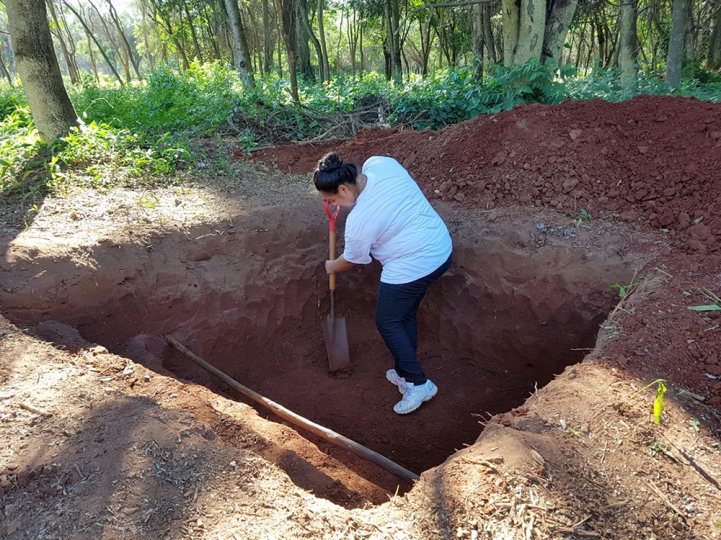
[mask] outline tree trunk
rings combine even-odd
[[[713,28],[710,39],[706,65],[707,69],[716,70],[721,69],[721,5],[717,1],[716,11],[713,20]]]
[[[237,71],[245,87],[250,88],[255,88],[255,81],[249,66],[248,46],[245,31],[243,27],[237,0],[225,0],[225,4],[228,15],[233,36],[235,65]]]
[[[352,74],[355,75],[357,71],[357,66],[356,62],[357,58],[357,47],[359,34],[358,29],[358,17],[356,9],[352,7],[348,8],[352,11],[352,15],[347,12],[347,24],[346,31],[349,44],[351,67]]]
[[[311,38],[309,30],[310,26],[307,18],[308,12],[306,0],[295,0],[294,4],[296,8],[296,12],[294,16],[296,45],[296,64],[298,73],[302,74],[305,79],[310,80],[315,80],[315,75],[311,65],[311,58],[309,42]]]
[[[132,66],[138,80],[142,80],[141,73],[140,75],[138,64],[134,55],[134,51],[128,40],[122,27],[122,23],[111,0],[107,0],[110,15],[113,22],[120,37],[123,53]]]
[[[683,55],[687,8],[686,7],[686,0],[673,0],[672,12],[671,31],[667,56],[667,64],[665,78],[666,83],[671,86],[677,86],[681,80],[681,74]]]
[[[281,13],[283,39],[287,50],[289,59],[293,57],[295,74],[297,79],[298,73],[313,79],[313,73],[310,63],[310,54],[308,44],[309,37],[302,22],[298,20],[299,14],[306,13],[307,16],[306,4],[301,0],[281,0],[278,2]]]
[[[362,18],[359,27],[359,41],[360,63],[360,72],[363,73],[365,64],[365,57],[363,45],[363,23]]]
[[[187,20],[194,46],[197,60],[202,64],[204,63],[202,52],[197,34],[192,16],[191,16],[187,2],[185,0],[181,0],[183,8],[186,14]]]
[[[20,75],[27,101],[30,107],[34,122],[43,140],[49,142],[65,135],[71,127],[78,125],[78,118],[63,83],[57,59],[54,52],[44,0],[5,0],[7,14],[14,55],[18,71]]]
[[[402,79],[402,64],[400,48],[400,39],[398,30],[399,24],[399,9],[398,0],[385,0],[385,11],[389,61],[390,73],[391,77],[399,83]]]
[[[545,31],[543,47],[543,60],[545,61],[550,58],[555,59],[559,67],[562,63],[563,48],[569,27],[576,11],[578,0],[549,0],[548,14],[545,26]]]
[[[323,18],[324,14],[323,8],[324,0],[316,0],[317,4],[317,12],[318,24],[319,40],[321,55],[319,59],[319,63],[322,63],[322,70],[325,74],[325,79],[321,80],[321,81],[330,79],[330,69],[327,50]]]
[[[323,53],[320,42],[313,32],[307,16],[307,12],[302,12],[303,8],[300,2],[296,2],[296,8],[298,9],[297,18],[300,24],[302,32],[301,33],[307,36],[313,44],[318,58],[319,66],[319,78],[321,83],[327,80],[328,75],[325,69],[326,62],[323,59]],[[310,57],[307,62],[310,64]],[[340,32],[339,35],[343,35]]]
[[[619,64],[622,71],[622,85],[627,92],[635,93],[638,85],[638,76],[637,59],[638,49],[637,26],[636,24],[638,7],[637,0],[621,0],[620,28]]]
[[[484,29],[483,4],[476,4],[472,6],[472,34],[473,52],[475,57],[474,66],[474,72],[476,77],[481,81],[484,69],[484,44],[485,38]],[[422,38],[420,43],[424,44]]]
[[[72,84],[77,84],[79,80],[78,71],[74,55],[74,50],[70,50],[63,36],[62,31],[63,25],[61,25],[56,12],[52,0],[48,0],[46,4],[57,30],[55,36],[59,43],[63,54]],[[72,35],[69,31],[70,39],[72,41]]]
[[[685,53],[684,58],[688,60],[695,60],[697,56],[697,43],[698,29],[694,20],[693,7],[693,0],[686,0],[685,4],[686,12],[686,18],[684,42],[684,51]]]
[[[384,59],[384,70],[385,78],[390,81],[392,77],[391,56],[387,38],[383,42],[382,47]]]
[[[217,30],[217,26],[213,24],[208,15],[208,8],[204,7],[202,11],[203,17],[205,20],[205,25],[207,36],[213,51],[215,60],[220,60],[221,56],[220,49],[218,43],[218,39],[214,30],[214,26]],[[252,62],[250,66],[252,72]],[[251,57],[249,54],[249,60]]]
[[[335,49],[336,51],[336,71],[340,72],[341,68],[341,57],[342,59],[341,51],[341,47],[343,35],[343,26],[344,12],[345,11],[341,10],[338,31],[338,38]],[[327,71],[328,80],[330,80],[330,71]]]
[[[491,23],[491,8],[490,4],[483,4],[483,18],[484,38],[484,42],[489,60],[494,64],[498,64],[498,59]]]
[[[63,0],[63,2],[68,9],[74,14],[85,30],[88,35],[96,45],[107,64],[115,76],[121,86],[125,84],[117,71],[92,31],[88,26],[84,19],[67,1]]]
[[[90,34],[86,32],[86,36],[88,48],[88,55],[91,63],[91,67],[96,83],[100,81],[97,67],[97,63],[95,59],[95,55],[92,48],[92,40]]]
[[[295,0],[284,0],[278,3],[278,9],[282,10],[279,18],[281,25],[281,34],[286,47],[292,98],[296,104],[300,104],[298,89],[297,79],[295,43],[294,17],[295,7]],[[280,66],[280,49],[279,51],[279,68]]]
[[[145,47],[145,51],[146,59],[148,63],[148,67],[151,72],[154,70],[154,61],[150,49],[148,38],[148,34],[145,25],[143,25],[142,30],[144,43]],[[143,19],[145,19],[145,13],[143,13]]]
[[[120,47],[116,43],[106,22],[99,10],[91,0],[87,0],[95,11],[106,35],[108,43],[111,45],[116,57],[123,67],[127,81],[131,81],[131,71],[130,73],[129,59],[121,53]],[[88,19],[92,22],[92,17]]]
[[[431,17],[430,13],[424,25],[422,24],[420,18],[418,20],[420,32],[421,44],[421,59],[422,75],[425,76],[428,74],[428,67],[430,55],[432,48],[433,34],[430,29]]]
[[[503,42],[503,63],[505,67],[509,67],[514,64],[516,48],[519,36],[520,10],[520,1],[514,0],[502,0],[502,20]]]
[[[2,58],[2,46],[3,44],[1,39],[0,41],[0,69],[2,70],[3,74],[6,78],[11,88],[14,88],[14,83],[11,75],[9,71]]]
[[[514,64],[521,66],[533,58],[540,60],[544,42],[544,35],[546,16],[546,7],[545,0],[522,0],[519,24],[519,36],[516,49]]]
[[[262,0],[263,16],[264,45],[263,50],[263,72],[267,74],[270,70],[273,63],[273,46],[271,38],[270,15],[268,0]]]

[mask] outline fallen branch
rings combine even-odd
[[[266,398],[250,389],[242,385],[186,348],[177,340],[171,336],[166,336],[167,342],[191,360],[245,396],[273,412],[278,416],[312,433],[337,446],[345,449],[383,468],[398,477],[409,482],[415,481],[419,479],[418,475],[404,468],[378,453],[363,446],[333,431],[319,425]]]
[[[35,414],[43,416],[51,416],[51,414],[44,410],[27,403],[22,402],[18,404],[20,405],[19,406],[24,409]]]
[[[671,509],[682,519],[686,522],[686,518],[684,515],[668,498],[651,480],[643,480],[659,497],[666,506]]]
[[[587,531],[579,529],[562,527],[558,528],[554,528],[554,532],[565,534],[569,534],[580,537],[601,538],[603,536],[599,533],[591,531]]]

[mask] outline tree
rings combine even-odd
[[[308,31],[310,27],[307,18],[307,3],[303,0],[280,0],[281,15],[283,38],[288,54],[289,65],[292,57],[293,66],[291,70],[291,79],[299,74],[309,79],[313,79],[313,72],[310,63],[310,54],[308,42],[311,36]]]
[[[560,66],[562,58],[563,49],[568,30],[572,21],[577,8],[578,0],[549,0],[548,16],[546,22],[542,53],[542,57],[544,61],[549,58],[554,58]]]
[[[36,128],[40,133],[42,139],[48,142],[65,135],[72,126],[78,125],[77,115],[63,83],[58,62],[53,47],[44,0],[5,0],[14,55],[17,67]]]
[[[10,87],[14,87],[13,79],[8,68],[5,63],[3,59],[3,49],[5,45],[4,36],[5,32],[0,32],[0,70],[7,80]]]
[[[532,58],[540,59],[543,48],[546,20],[546,0],[502,0],[503,37],[504,41],[504,66],[522,65]]]
[[[235,53],[235,63],[236,69],[246,87],[253,88],[255,84],[253,76],[250,67],[247,41],[241,18],[237,0],[225,0],[225,4],[227,10],[232,31]]]
[[[324,15],[323,5],[325,0],[316,0],[317,4],[317,13],[318,25],[319,41],[321,57],[319,61],[322,67],[320,71],[323,74],[321,82],[330,79],[330,65],[328,59],[328,54],[326,44],[324,25],[323,19]]]
[[[76,49],[72,34],[68,29],[67,36],[67,43],[63,31],[63,27],[68,28],[63,16],[63,22],[62,26],[53,1],[47,1],[47,8],[49,9],[53,24],[50,28],[55,37],[60,45],[72,84],[77,84],[79,80],[78,68],[76,62]]]
[[[271,36],[270,13],[268,2],[268,0],[262,0],[263,16],[263,29],[264,37],[263,54],[264,52],[263,61],[263,72],[265,73],[269,72],[273,62],[273,48]]]
[[[665,80],[667,84],[674,86],[678,85],[681,80],[681,73],[683,56],[687,9],[687,0],[673,0],[672,15],[671,34],[668,47],[667,60],[667,64]]]
[[[638,7],[637,0],[621,0],[619,64],[622,71],[622,83],[627,92],[636,92],[638,82],[637,63],[638,46],[637,25],[637,19]]]
[[[398,0],[385,0],[384,6],[386,23],[388,58],[388,70],[391,77],[397,81],[400,81],[402,77],[402,72],[401,51],[399,25],[399,4]]]
[[[97,38],[84,19],[76,9],[65,0],[62,1],[68,9],[74,14],[85,30],[89,39],[93,40],[106,62],[106,63],[113,73],[121,86],[124,84],[122,79],[107,55]]]
[[[716,6],[715,13],[713,17],[714,22],[709,47],[707,58],[707,65],[708,69],[716,70],[721,69],[721,2],[717,1]]]

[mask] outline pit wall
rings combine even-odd
[[[19,239],[8,251],[4,267],[7,284],[0,293],[0,308],[9,319],[18,324],[34,324],[51,318],[76,327],[86,339],[114,348],[138,334],[175,335],[204,358],[267,357],[270,352],[304,357],[323,347],[320,321],[327,313],[327,283],[322,264],[327,252],[327,227],[315,206],[277,212],[275,208],[237,218],[233,227],[225,231],[194,230],[189,233],[143,238],[141,242],[119,244],[109,241],[91,247],[70,249],[63,258],[47,261],[41,249],[27,249],[32,239]],[[481,214],[472,219],[450,220],[454,243],[454,267],[433,288],[420,313],[421,336],[430,332],[438,350],[449,352],[460,362],[476,364],[482,350],[484,370],[521,374],[538,369],[542,363],[558,374],[567,363],[559,349],[594,347],[594,333],[615,300],[610,284],[627,282],[632,274],[631,262],[622,260],[609,245],[608,253],[569,248],[570,241],[555,247],[536,248],[530,241],[532,235],[517,224],[485,223]],[[380,267],[376,264],[354,269],[338,279],[338,314],[367,326],[372,317]],[[315,346],[308,345],[307,334],[321,335]],[[547,366],[550,356],[557,365]],[[525,223],[531,233],[535,224]]]
[[[483,212],[458,214],[452,207],[438,206],[454,239],[454,265],[431,289],[419,312],[419,354],[424,368],[438,385],[443,396],[413,415],[414,423],[397,422],[391,406],[400,398],[383,374],[394,363],[374,326],[374,308],[380,268],[377,263],[352,269],[338,278],[335,314],[346,318],[351,361],[349,371],[329,375],[322,326],[329,309],[328,281],[322,265],[327,256],[327,221],[316,204],[279,209],[272,208],[237,216],[231,228],[207,227],[164,235],[128,235],[128,241],[104,241],[88,246],[75,246],[25,233],[12,242],[2,262],[0,311],[15,324],[32,325],[51,319],[77,328],[83,337],[156,370],[170,370],[179,377],[223,391],[212,376],[165,343],[164,336],[171,335],[197,354],[243,384],[303,416],[363,444],[418,473],[441,463],[458,448],[474,442],[482,431],[477,418],[519,407],[536,388],[545,385],[567,366],[579,362],[594,345],[597,329],[619,297],[609,285],[629,282],[635,269],[645,262],[619,257],[612,239],[603,238],[602,230],[579,231],[568,224],[554,229],[539,222],[537,217],[503,218]],[[418,424],[426,431],[408,430]]]
[[[299,369],[328,377],[321,322],[328,312],[327,278],[322,269],[327,253],[327,222],[315,203],[293,208],[268,209],[236,217],[233,227],[221,231],[211,227],[162,236],[147,236],[123,243],[108,240],[92,246],[66,248],[62,256],[46,256],[42,245],[28,233],[17,238],[5,255],[0,309],[13,323],[29,325],[52,319],[76,327],[85,339],[142,360],[138,350],[144,347],[179,375],[202,382],[212,378],[197,366],[163,349],[161,336],[171,334],[196,353],[255,390],[272,392],[271,380]],[[487,213],[457,215],[451,208],[440,208],[454,239],[454,267],[432,288],[419,313],[420,354],[451,380],[478,379],[488,396],[467,396],[473,405],[495,413],[517,405],[534,385],[547,383],[567,365],[580,361],[595,342],[595,332],[618,297],[609,285],[630,281],[635,262],[622,259],[610,245],[594,249],[574,247],[577,238],[573,229],[558,229],[537,244],[539,224],[532,220],[489,221]],[[354,375],[385,371],[391,360],[374,327],[373,314],[380,266],[358,267],[339,277],[335,313],[347,319]],[[136,336],[159,336],[152,347]],[[312,416],[313,407],[300,400],[296,405]],[[463,394],[463,384],[454,384]]]

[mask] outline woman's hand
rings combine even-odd
[[[329,274],[343,272],[353,267],[354,263],[347,262],[342,255],[334,260],[327,260],[325,263],[326,272]]]

